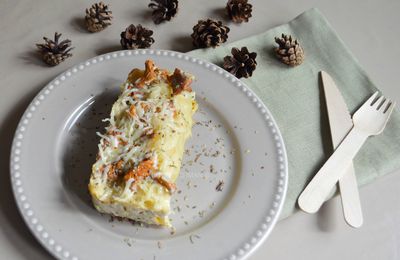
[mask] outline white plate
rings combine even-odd
[[[177,52],[154,50],[122,51],[95,57],[70,69],[53,80],[36,96],[24,114],[17,128],[12,148],[11,163],[12,183],[17,203],[26,222],[38,240],[56,257],[63,259],[242,259],[249,255],[269,234],[278,218],[284,201],[288,179],[286,154],[281,136],[273,118],[260,99],[240,81],[216,65]],[[171,70],[178,67],[195,75],[196,80],[192,85],[197,94],[199,109],[195,116],[197,123],[193,129],[193,136],[187,144],[183,167],[177,184],[180,191],[173,196],[173,207],[176,211],[171,220],[177,230],[172,235],[169,229],[142,227],[127,222],[111,221],[109,216],[102,216],[92,207],[87,190],[87,183],[97,151],[97,140],[96,131],[103,131],[101,119],[108,116],[111,105],[118,94],[120,85],[133,67],[143,68],[145,59],[153,59],[159,67]],[[223,191],[217,191],[216,187],[220,181],[224,182]]]

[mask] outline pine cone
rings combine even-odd
[[[279,46],[275,48],[275,51],[279,59],[284,63],[290,66],[294,66],[299,65],[304,61],[305,55],[303,50],[299,43],[296,39],[293,39],[291,35],[288,35],[282,34],[281,38],[275,37],[275,41]]]
[[[164,21],[170,21],[172,17],[174,17],[176,14],[178,10],[178,0],[151,0],[151,2],[148,6],[153,9],[152,16],[152,18],[155,24],[159,24]]]
[[[193,40],[193,45],[198,48],[212,47],[214,48],[218,46],[222,43],[226,42],[228,36],[228,32],[231,30],[227,26],[223,25],[221,21],[217,21],[210,19],[205,20],[199,20],[197,24],[193,28],[193,32],[191,36]]]
[[[233,22],[237,23],[248,22],[249,18],[252,17],[252,5],[248,3],[248,0],[230,0],[227,2],[226,9],[227,13],[229,17]]]
[[[108,26],[111,25],[111,19],[113,18],[112,13],[108,8],[108,5],[107,5],[102,2],[101,2],[93,4],[89,9],[86,9],[85,23],[88,30],[88,31],[92,32],[96,32],[100,31],[104,29]]]
[[[224,61],[223,68],[228,71],[232,74],[239,78],[245,77],[246,78],[251,77],[253,72],[256,68],[257,63],[255,59],[256,59],[257,54],[254,52],[249,53],[247,47],[243,47],[239,50],[238,48],[232,48],[231,52],[233,56],[225,56]]]
[[[72,56],[72,54],[68,52],[70,52],[73,48],[71,46],[71,41],[67,39],[60,42],[59,43],[59,39],[62,34],[60,33],[55,32],[54,41],[47,38],[48,37],[44,37],[42,38],[46,41],[45,42],[44,44],[36,44],[36,45],[40,52],[44,61],[48,64],[52,66],[53,66],[57,65],[63,61],[67,58]]]
[[[153,31],[146,28],[139,24],[136,26],[132,24],[131,25],[127,27],[125,31],[121,32],[121,38],[120,42],[123,49],[128,49],[147,48],[151,46],[154,42],[154,39],[151,37],[153,33]]]

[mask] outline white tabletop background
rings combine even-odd
[[[226,0],[181,0],[178,16],[169,23],[155,26],[150,19],[147,0],[133,0],[108,1],[115,16],[112,26],[100,33],[90,34],[83,29],[81,21],[86,7],[90,6],[93,1],[64,1],[42,0],[38,1],[0,0],[0,259],[51,259],[50,255],[43,249],[30,233],[17,210],[11,190],[8,166],[9,152],[13,134],[20,117],[31,99],[44,85],[58,74],[73,65],[96,55],[120,49],[119,42],[119,34],[127,25],[140,23],[153,29],[155,34],[155,43],[152,47],[186,52],[192,49],[189,35],[198,19],[207,17],[220,19]],[[341,206],[337,198],[330,201],[318,215],[308,215],[300,212],[285,220],[279,222],[269,238],[249,259],[255,260],[268,259],[385,259],[400,259],[400,170],[364,187],[360,190],[365,221],[364,226],[358,230],[352,229],[345,225],[341,212]],[[253,5],[253,15],[249,23],[237,26],[230,24],[229,42],[259,33],[290,20],[302,12],[312,7],[317,7],[324,14],[376,84],[383,90],[385,94],[400,103],[400,47],[400,0],[379,0],[289,0],[283,1],[249,0]],[[34,44],[41,41],[42,35],[52,37],[56,30],[72,40],[74,46],[73,57],[56,67],[50,68],[43,64],[37,57]]]

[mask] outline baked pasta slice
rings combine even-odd
[[[89,184],[89,189],[95,208],[100,212],[149,224],[170,226],[169,217],[171,196],[175,189],[175,182],[179,174],[186,140],[191,136],[191,130],[193,123],[192,117],[197,109],[195,95],[190,86],[194,77],[176,68],[173,73],[156,67],[150,59],[145,62],[145,70],[134,69],[129,73],[127,81],[121,86],[121,93],[118,99],[113,105],[110,118],[106,119],[109,123],[104,134],[99,134],[101,138],[98,147],[99,151],[97,159],[92,168],[92,172]]]

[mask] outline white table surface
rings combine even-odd
[[[111,27],[99,34],[89,34],[83,30],[80,20],[91,1],[54,1],[50,0],[30,1],[0,0],[0,7],[0,259],[51,259],[50,255],[44,250],[29,232],[17,210],[9,183],[8,159],[12,136],[21,115],[32,98],[44,85],[58,74],[73,65],[96,55],[119,49],[119,34],[130,23],[141,23],[152,28],[155,33],[155,44],[151,47],[181,51],[188,51],[192,48],[189,36],[193,26],[198,19],[210,17],[219,18],[226,1],[206,0],[181,0],[180,10],[176,19],[169,23],[155,27],[150,19],[146,0],[136,1],[109,1],[115,18]],[[340,204],[337,198],[330,201],[318,215],[298,213],[285,220],[279,222],[269,238],[249,259],[271,259],[400,259],[400,170],[360,189],[365,221],[362,229],[354,230],[345,225],[342,217]],[[400,103],[399,63],[400,59],[400,0],[379,0],[289,0],[283,1],[249,0],[254,6],[253,16],[248,24],[238,26],[232,25],[229,37],[229,42],[258,33],[290,20],[302,12],[312,7],[318,7],[331,23],[341,37],[358,59],[367,72],[384,93]],[[41,41],[42,36],[52,36],[56,30],[72,40],[74,47],[74,56],[57,67],[49,68],[37,59],[34,44]]]

